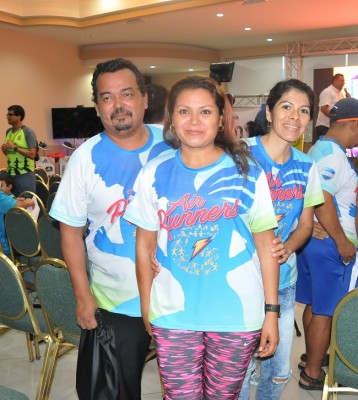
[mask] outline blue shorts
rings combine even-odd
[[[357,286],[357,265],[355,260],[346,266],[344,265],[333,240],[329,238],[323,240],[312,238],[297,253],[297,257],[298,279],[296,289],[296,301],[312,306],[312,313],[318,315],[333,316],[334,311],[338,303],[347,292]]]

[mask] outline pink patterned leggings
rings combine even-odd
[[[250,360],[260,340],[260,331],[248,332],[232,332],[222,333],[164,329],[152,325],[152,330],[156,346],[160,373],[164,387],[166,400],[216,400],[237,399]]]

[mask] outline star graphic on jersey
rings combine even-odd
[[[190,259],[190,261],[198,254],[211,242],[211,238],[204,238],[206,239],[201,239],[197,241],[196,242],[192,247],[194,249],[192,255]]]

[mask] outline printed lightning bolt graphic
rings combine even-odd
[[[212,238],[207,238],[205,239],[201,239],[196,242],[192,247],[194,250],[190,259],[190,261],[198,254],[210,243],[211,239]]]

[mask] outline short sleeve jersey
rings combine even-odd
[[[120,148],[104,133],[95,136],[88,140],[77,149],[70,158],[66,168],[50,212],[52,217],[68,225],[75,227],[83,227],[88,223],[86,241],[89,263],[89,270],[91,282],[91,289],[100,307],[112,312],[133,316],[140,316],[139,295],[135,273],[135,227],[126,221],[122,217],[129,199],[133,196],[133,186],[139,172],[147,160],[163,151],[173,151],[163,142],[161,130],[147,125],[149,132],[149,139],[146,145],[139,149],[130,151]]]
[[[165,328],[225,332],[261,330],[264,314],[264,298],[260,266],[253,239],[252,232],[261,232],[275,227],[276,223],[266,179],[262,170],[259,166],[252,163],[246,180],[239,174],[233,160],[225,153],[214,163],[204,168],[192,169],[184,166],[178,149],[175,153],[163,154],[147,164],[139,176],[134,198],[128,205],[125,216],[129,221],[147,230],[158,231],[157,259],[162,268],[152,285],[149,317],[152,324]]]
[[[358,240],[355,226],[356,204],[357,176],[354,167],[346,155],[346,150],[340,144],[333,140],[321,137],[309,151],[308,153],[315,161],[319,171],[322,188],[333,196],[334,202],[341,226],[347,237],[353,244],[358,245]]]
[[[278,226],[275,233],[280,236],[284,243],[297,227],[303,209],[307,207],[312,207],[324,202],[323,194],[320,183],[320,179],[316,165],[308,155],[292,147],[289,160],[283,164],[276,163],[270,158],[263,145],[260,137],[253,137],[246,140],[253,156],[260,164],[265,172],[270,189],[271,197],[277,220]],[[297,268],[296,255],[294,252],[287,261],[280,265],[280,274],[279,289],[283,289],[296,283],[297,279]]]

